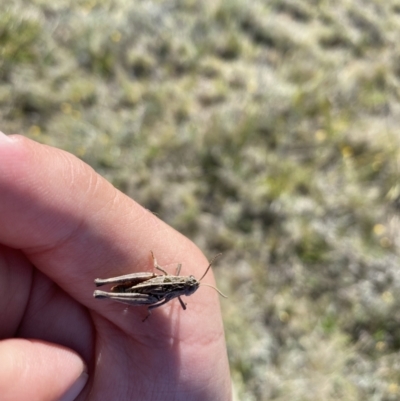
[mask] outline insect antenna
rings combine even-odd
[[[212,264],[215,260],[217,258],[223,254],[219,253],[210,261],[209,265],[206,270],[202,277],[198,280],[200,281],[204,278],[211,267]],[[212,288],[216,290],[219,294],[225,298],[227,298],[227,296],[225,295],[219,290],[215,287],[211,285],[207,284],[199,284],[202,286],[207,286]]]
[[[212,288],[216,290],[222,297],[227,298],[228,298],[227,296],[223,294],[220,290],[213,286],[208,284],[200,284],[200,286],[207,286]]]
[[[211,266],[215,259],[222,255],[222,253],[218,253],[220,254],[215,255],[213,259],[210,261],[209,265],[206,270],[202,277],[198,280],[201,281],[203,279],[211,267]]]

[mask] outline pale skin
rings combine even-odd
[[[157,400],[230,401],[231,385],[218,294],[206,285],[189,297],[182,297],[188,308],[183,311],[177,298],[154,310],[150,319],[142,323],[148,309],[93,298],[94,279],[152,270],[151,249],[156,254],[158,263],[174,275],[177,263],[182,263],[181,274],[201,277],[208,264],[207,259],[193,243],[131,199],[120,192],[88,166],[69,153],[17,136],[4,137],[0,134],[0,358],[0,385],[2,401],[99,400]],[[211,270],[202,282],[215,285]]]

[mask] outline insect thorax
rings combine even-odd
[[[192,294],[199,288],[200,284],[200,282],[192,275],[190,275],[187,279],[185,283],[185,289],[184,293],[187,297],[188,296]]]

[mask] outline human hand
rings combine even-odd
[[[222,322],[217,292],[203,287],[188,299],[188,309],[183,311],[178,301],[174,300],[155,310],[146,322],[141,323],[147,312],[146,307],[132,307],[106,300],[93,299],[94,278],[104,278],[141,271],[152,271],[150,250],[154,251],[161,266],[170,266],[172,272],[178,261],[182,263],[182,274],[200,278],[208,264],[207,259],[193,243],[116,189],[80,160],[64,151],[43,145],[19,136],[6,137],[0,134],[0,338],[0,387],[3,401],[36,400],[57,400],[64,394],[63,400],[123,400],[230,400],[231,387]],[[202,281],[214,285],[213,275],[210,271]]]

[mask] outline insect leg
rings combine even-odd
[[[154,268],[155,268],[161,271],[166,275],[168,275],[168,273],[160,266],[158,264],[153,252],[151,251],[150,250],[153,260]]]
[[[183,302],[181,298],[181,297],[178,296],[178,299],[183,309],[184,310],[188,309],[186,307],[186,303]]]
[[[162,301],[162,302],[152,305],[148,307],[148,313],[144,320],[142,320],[142,322],[146,321],[149,317],[151,314],[151,310],[158,307],[163,305],[167,303],[170,299],[167,298]]]
[[[178,264],[177,267],[176,276],[179,276],[181,270],[182,264]]]

